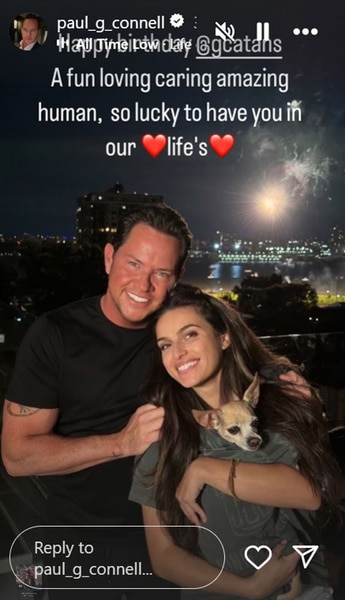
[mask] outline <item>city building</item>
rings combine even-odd
[[[146,204],[159,203],[163,202],[163,196],[143,193],[129,193],[125,192],[123,187],[120,183],[116,182],[114,186],[103,192],[91,192],[77,199],[76,224],[76,232],[77,244],[82,245],[89,243],[97,244],[103,247],[107,242],[112,240],[112,237],[116,231],[120,217],[124,212]]]

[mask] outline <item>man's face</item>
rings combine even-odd
[[[102,304],[103,311],[107,318],[117,325],[128,328],[134,328],[143,327],[148,316],[158,309],[177,278],[176,272],[180,249],[180,242],[172,236],[160,232],[145,224],[141,223],[134,226],[124,244],[114,253],[112,244],[107,244],[105,248],[105,266],[108,277],[108,288]]]
[[[34,19],[25,19],[23,23],[22,30],[22,35],[23,45],[24,47],[36,41],[39,31],[38,22]]]

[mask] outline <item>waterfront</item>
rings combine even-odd
[[[229,292],[247,276],[269,276],[274,273],[279,274],[288,282],[309,282],[318,294],[328,295],[336,298],[340,301],[345,301],[345,258],[328,259],[301,261],[271,264],[265,263],[220,263],[205,259],[189,259],[184,280],[199,286],[206,290]]]

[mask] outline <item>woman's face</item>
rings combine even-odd
[[[222,335],[215,331],[212,327],[200,314],[197,309],[190,307],[181,307],[169,310],[160,317],[156,326],[156,332],[157,342],[161,352],[163,364],[170,376],[186,388],[193,388],[206,400],[207,390],[214,391],[214,385],[219,392],[219,381],[223,357],[223,350],[229,346],[230,342],[227,334]]]

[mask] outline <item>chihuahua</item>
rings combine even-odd
[[[232,400],[223,405],[220,409],[213,409],[204,411],[193,409],[192,412],[194,417],[198,424],[208,429],[215,429],[221,437],[247,451],[255,451],[262,445],[262,437],[257,433],[258,425],[258,420],[255,415],[254,411],[259,399],[259,389],[260,385],[258,373],[256,373],[253,381],[244,393],[242,400]]]
[[[254,410],[259,400],[260,390],[260,382],[258,373],[256,373],[252,383],[248,387],[243,396],[242,400],[232,400],[226,403],[219,409],[214,409],[202,411],[194,409],[192,410],[193,416],[199,425],[209,429],[216,430],[220,436],[226,440],[235,444],[242,449],[248,451],[255,451],[259,449],[263,441],[261,437],[257,432],[259,422],[255,415]],[[301,593],[301,585],[299,571],[290,580],[290,590],[277,596],[277,600],[294,600]]]

